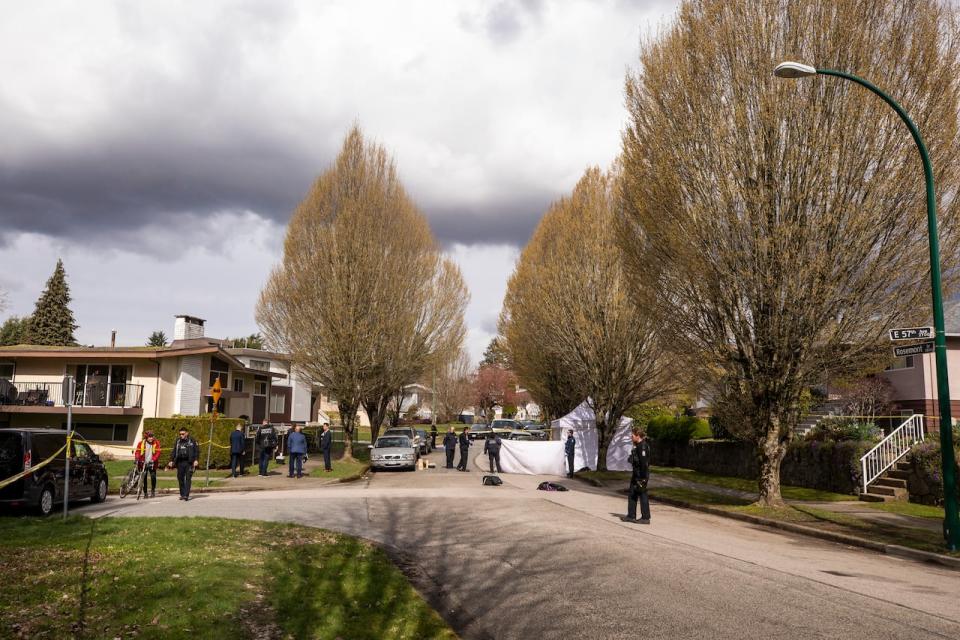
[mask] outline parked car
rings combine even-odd
[[[521,421],[521,429],[532,435],[532,439],[537,440],[548,440],[550,437],[550,433],[544,424],[532,421]]]
[[[386,433],[378,438],[374,445],[370,445],[370,454],[371,468],[375,470],[387,468],[403,468],[414,470],[418,456],[418,448],[410,438],[404,435]],[[387,431],[400,431],[396,429]]]
[[[430,438],[426,430],[421,429],[417,429],[416,433],[419,439],[419,451],[421,455],[428,455],[432,451]]]
[[[520,430],[521,426],[518,421],[511,419],[496,419],[491,424],[491,428],[492,432],[497,434],[504,438],[508,436],[513,431]]]
[[[419,452],[422,445],[420,437],[412,427],[404,427],[393,427],[389,428],[383,432],[383,436],[389,435],[406,437],[410,440],[412,444],[417,450],[417,455],[419,458]]]
[[[43,428],[0,428],[0,479],[8,478],[36,466],[58,452],[66,443],[66,433],[63,429]],[[65,467],[65,456],[61,453],[48,464],[0,490],[0,504],[33,507],[42,515],[48,515],[53,512],[55,505],[63,502]],[[69,499],[76,500],[88,498],[94,502],[102,502],[106,499],[108,488],[108,473],[100,459],[85,442],[75,441],[72,445],[70,468]]]
[[[472,440],[481,439],[486,439],[492,432],[490,425],[481,423],[471,426],[470,432],[468,434],[468,439]]]
[[[507,439],[512,440],[520,440],[531,441],[540,438],[536,438],[533,433],[521,429],[512,431],[507,435]]]

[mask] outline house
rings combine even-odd
[[[896,411],[905,416],[918,413],[928,416],[939,416],[935,353],[926,353],[899,358],[880,375],[889,382],[892,388],[891,399]],[[956,423],[960,417],[960,301],[953,301],[945,305],[945,322],[947,350],[949,388],[951,403],[951,415]],[[928,431],[936,431],[939,427],[937,421],[928,419],[925,424]]]
[[[0,398],[0,426],[20,427],[43,426],[66,428],[67,407],[64,396],[64,377],[71,374],[76,381],[72,407],[73,427],[84,437],[120,455],[129,455],[129,450],[141,436],[146,417],[196,416],[210,412],[214,409],[210,389],[218,378],[223,389],[217,410],[223,415],[257,421],[262,410],[264,420],[273,381],[288,379],[285,373],[250,367],[216,340],[204,337],[204,320],[188,315],[176,316],[173,341],[168,347],[57,347],[22,345],[0,348],[0,378],[9,381],[17,391],[16,399]]]
[[[283,424],[302,424],[318,421],[316,406],[321,392],[321,387],[310,383],[296,374],[287,355],[266,350],[228,347],[226,351],[242,362],[247,369],[260,372],[273,379],[267,396],[255,394],[252,399],[251,418],[254,423],[268,422]],[[243,392],[247,383],[241,375],[233,380],[232,391]]]

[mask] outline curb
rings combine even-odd
[[[858,547],[896,557],[917,561],[936,564],[954,570],[960,571],[960,559],[936,553],[914,549],[898,545],[882,543],[852,535],[820,530],[812,527],[714,508],[709,506],[689,503],[671,498],[658,497],[651,493],[650,499],[665,504],[727,518],[751,523],[820,539],[831,542]]]

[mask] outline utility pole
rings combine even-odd
[[[66,375],[63,379],[61,391],[67,410],[67,434],[65,454],[65,470],[63,504],[63,517],[65,522],[68,516],[69,504],[70,464],[72,449],[72,406],[74,397],[75,381],[74,377],[70,375]]]

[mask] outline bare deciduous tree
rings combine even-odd
[[[473,388],[471,382],[471,376],[469,355],[462,349],[456,357],[449,360],[445,365],[438,369],[433,386],[433,410],[439,414],[438,418],[447,421],[454,421],[473,401]]]
[[[358,128],[351,130],[333,167],[322,174],[294,213],[287,232],[282,263],[273,272],[259,299],[257,318],[269,345],[290,354],[295,368],[336,396],[345,435],[345,455],[351,455],[357,411],[361,404],[373,409],[371,419],[379,418],[374,430],[380,427],[390,395],[407,382],[415,380],[426,366],[459,348],[464,332],[462,317],[467,295],[458,268],[442,256],[425,220],[402,188],[393,163],[382,146],[366,143]]]
[[[598,469],[606,470],[607,446],[625,411],[636,404],[669,394],[675,385],[652,318],[627,291],[622,256],[616,239],[616,176],[595,168],[587,171],[572,193],[550,207],[521,256],[508,287],[501,325],[520,381],[551,414],[558,406],[574,404],[586,397],[595,413],[598,436]]]
[[[951,257],[956,216],[960,143],[957,126],[960,46],[954,10],[935,0],[862,1],[774,0],[743,2],[688,0],[681,4],[676,23],[642,50],[640,71],[626,80],[626,97],[631,120],[623,135],[624,215],[621,238],[636,289],[647,308],[656,312],[676,356],[715,390],[714,403],[741,437],[755,444],[760,458],[759,502],[769,506],[781,506],[779,472],[788,439],[801,417],[803,391],[826,377],[843,377],[881,368],[888,356],[887,328],[929,319],[929,288],[923,181],[918,153],[904,125],[886,104],[856,84],[822,76],[794,82],[774,78],[770,70],[781,60],[798,60],[857,73],[890,90],[905,106],[927,138],[938,179],[941,229]]]

